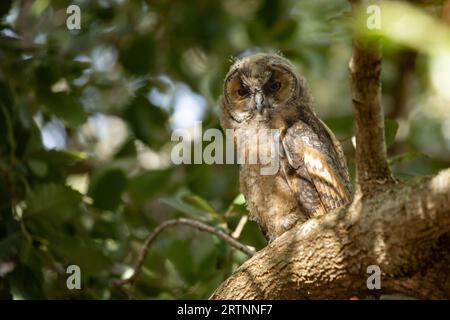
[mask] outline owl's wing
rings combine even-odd
[[[341,151],[335,149],[334,142],[330,143],[333,136],[332,133],[328,139],[320,137],[312,128],[300,120],[292,125],[287,129],[282,137],[282,148],[286,156],[282,161],[282,165],[287,181],[299,204],[305,212],[311,216],[318,216],[348,203],[350,199],[350,193],[348,189],[348,185],[346,168],[342,168],[338,158]]]
[[[344,152],[341,144],[337,139],[334,134],[323,121],[319,119],[319,120],[321,124],[326,130],[332,142],[337,158],[337,164],[339,167],[339,171],[341,175],[344,180],[344,183],[348,194],[351,196],[352,191],[351,188],[350,178],[348,169]]]

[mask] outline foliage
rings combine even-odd
[[[247,210],[239,192],[237,167],[232,165],[174,165],[170,163],[171,132],[174,128],[191,125],[195,120],[203,121],[203,128],[218,128],[217,101],[231,58],[262,50],[281,52],[295,64],[308,81],[316,100],[318,112],[342,141],[353,173],[353,126],[347,68],[351,47],[351,30],[346,12],[349,8],[346,1],[199,0],[195,1],[96,1],[40,0],[2,1],[0,8],[0,298],[56,298],[97,299],[124,298],[111,286],[114,280],[129,276],[145,237],[162,221],[179,216],[189,216],[231,233]],[[247,258],[214,236],[180,227],[163,233],[151,248],[136,286],[136,298],[205,298]],[[432,173],[450,162],[450,114],[443,109],[428,80],[429,56],[419,55],[410,93],[411,117],[387,121],[386,133],[394,171],[402,176]],[[386,35],[386,53],[383,74],[383,91],[388,116],[395,106],[398,57],[409,48],[392,41]],[[238,240],[259,249],[265,245],[256,224],[248,221]],[[66,8],[71,4],[80,5],[82,15],[81,31],[66,29]],[[82,272],[82,290],[68,290],[66,268],[72,264],[80,265]]]

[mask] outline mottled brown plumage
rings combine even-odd
[[[280,131],[278,154],[280,160],[277,172],[272,175],[261,175],[261,168],[268,165],[243,163],[240,167],[240,184],[252,218],[257,221],[266,238],[271,241],[296,224],[301,223],[312,217],[316,217],[348,203],[351,198],[351,188],[344,154],[340,144],[334,135],[316,115],[312,108],[312,100],[304,80],[289,61],[276,54],[256,54],[235,62],[226,77],[224,87],[224,95],[220,98],[221,114],[221,124],[224,129],[246,129],[238,131],[235,137],[241,141],[253,141],[255,131],[262,129],[276,129]],[[258,148],[264,152],[270,152],[274,146],[273,143],[258,141]],[[248,152],[249,148],[245,147],[243,152]]]

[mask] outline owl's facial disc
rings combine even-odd
[[[244,61],[232,72],[228,76],[225,82],[224,93],[230,116],[238,122],[246,121],[256,116],[258,121],[266,121],[270,119],[270,114],[280,107],[289,107],[288,101],[295,98],[295,93],[298,86],[297,76],[288,68],[282,64],[271,63],[264,61]]]

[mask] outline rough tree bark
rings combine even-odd
[[[374,295],[393,292],[421,298],[450,299],[450,233],[450,168],[430,177],[425,177],[409,183],[395,182],[390,172],[387,161],[384,137],[384,120],[381,98],[380,76],[381,68],[381,49],[378,42],[365,42],[356,38],[353,43],[353,55],[349,65],[354,116],[357,131],[356,158],[357,176],[355,197],[351,205],[295,227],[284,234],[243,264],[238,270],[217,288],[210,298],[215,299],[347,299],[353,296]],[[367,286],[367,268],[372,264],[381,268],[381,289],[368,291]],[[350,1],[354,10],[360,5],[360,1]]]
[[[368,199],[354,202],[351,206],[298,226],[284,234],[245,263],[215,291],[211,299],[321,299],[339,298],[343,299],[367,293],[367,266],[378,265],[382,271],[381,284],[383,293],[397,292],[421,298],[450,298],[450,280],[447,276],[450,271],[450,256],[444,247],[450,243],[445,235],[450,229],[450,168],[432,177],[427,177],[412,183],[392,186],[376,196]]]

